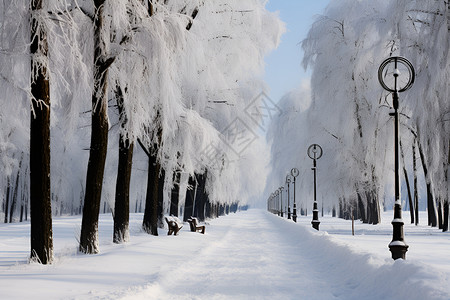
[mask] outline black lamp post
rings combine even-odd
[[[319,226],[320,222],[318,218],[318,212],[319,212],[317,203],[316,184],[316,170],[317,172],[316,161],[321,157],[323,153],[321,146],[317,144],[313,144],[311,145],[310,145],[307,151],[308,156],[313,160],[313,168],[312,168],[314,175],[314,195],[313,214],[313,218],[311,223],[313,228],[317,230],[319,230]]]
[[[293,176],[294,180],[294,199],[293,210],[293,214],[292,218],[295,223],[297,221],[297,217],[296,200],[296,178],[299,174],[299,170],[296,168],[292,168],[291,171],[291,175]]]
[[[280,200],[280,216],[282,217],[284,216],[283,209],[283,191],[284,187],[280,187],[278,188]]]
[[[280,213],[278,209],[279,205],[279,193],[278,188],[277,191],[276,189],[274,193],[275,197],[275,207],[274,207],[276,212],[279,217]]]
[[[399,151],[398,147],[399,123],[398,113],[399,101],[399,93],[408,90],[414,82],[415,76],[415,72],[411,63],[405,57],[390,57],[382,62],[378,71],[378,78],[380,83],[384,89],[392,93],[393,104],[394,112],[389,114],[390,116],[394,116],[394,140],[395,182],[395,195],[394,218],[392,222],[393,228],[393,238],[389,245],[389,248],[392,254],[392,258],[395,260],[399,258],[405,259],[408,246],[404,241],[404,236],[403,227],[404,223],[402,218],[400,194],[399,171]]]
[[[291,176],[288,174],[286,177],[287,188],[288,196],[287,207],[288,205],[288,219],[291,219],[290,202],[290,190]]]

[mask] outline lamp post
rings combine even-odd
[[[287,203],[288,209],[288,219],[291,219],[290,202],[290,190],[291,176],[288,174],[287,173],[286,180],[287,185],[288,199]]]
[[[283,191],[284,187],[279,187],[278,191],[279,189],[280,201],[280,212],[282,218],[284,216],[283,211]]]
[[[275,190],[276,200],[275,208],[277,212],[277,215],[280,216],[279,203],[280,202],[279,199],[279,190],[277,190],[279,189]]]
[[[386,90],[392,93],[392,96],[394,112],[389,114],[390,116],[394,116],[394,157],[395,183],[394,187],[395,193],[394,220],[390,223],[393,225],[393,238],[389,245],[389,248],[392,254],[392,258],[395,260],[399,258],[405,259],[408,246],[404,241],[404,236],[403,227],[404,223],[402,219],[399,177],[399,144],[398,140],[399,130],[399,120],[398,116],[399,98],[399,93],[403,92],[409,89],[414,82],[415,76],[414,66],[405,58],[396,56],[397,57],[391,57],[383,61],[378,70],[378,79],[382,87]]]
[[[316,170],[317,172],[316,161],[321,157],[323,153],[321,146],[317,144],[313,144],[311,145],[310,145],[307,151],[308,156],[313,160],[313,168],[312,168],[314,175],[314,193],[313,214],[313,218],[311,222],[313,228],[317,230],[319,230],[319,226],[320,222],[318,219],[318,212],[319,212],[317,203],[316,184]]]
[[[293,214],[292,218],[295,223],[297,221],[297,217],[296,200],[296,178],[299,174],[299,170],[296,168],[292,168],[291,171],[291,175],[293,176],[294,180],[294,199],[293,210]]]

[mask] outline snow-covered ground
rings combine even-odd
[[[320,232],[313,230],[310,224],[311,216],[298,218],[298,224],[263,211],[255,209],[208,221],[205,235],[189,232],[189,226],[185,224],[178,236],[167,236],[165,230],[161,230],[159,237],[149,236],[141,231],[142,214],[131,214],[131,240],[128,244],[117,245],[112,243],[112,219],[110,215],[100,215],[100,255],[77,255],[77,239],[81,221],[80,217],[54,218],[54,235],[55,259],[53,265],[45,266],[36,263],[28,264],[27,259],[29,248],[29,223],[0,224],[0,299],[237,299],[409,299],[450,299],[450,263],[448,258],[450,247],[450,235],[424,225],[416,226],[408,224],[408,216],[404,213],[405,227],[405,240],[410,245],[406,261],[401,260],[393,261],[387,246],[391,240],[392,230],[390,223],[393,213],[389,212],[383,213],[383,223],[376,226],[355,222],[356,236],[351,236],[351,221],[328,217],[321,217]],[[426,216],[421,214],[421,223],[426,224]]]

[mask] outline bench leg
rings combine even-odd
[[[178,235],[178,233],[181,229],[181,226],[179,229],[178,226],[174,232],[174,235]]]

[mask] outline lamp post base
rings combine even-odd
[[[401,209],[399,205],[395,206],[396,212],[394,220],[391,222],[393,226],[393,238],[391,242],[388,246],[392,254],[392,258],[395,260],[400,258],[405,259],[408,248],[409,247],[404,241],[403,226],[404,224],[401,218]]]
[[[392,255],[392,259],[395,260],[400,258],[404,260],[406,257],[406,253],[408,249],[409,246],[404,243],[405,242],[399,241],[392,241],[389,245],[389,250],[390,250]]]
[[[288,219],[292,219],[291,218],[290,206],[288,209]]]
[[[297,211],[296,206],[294,203],[293,214],[292,218],[294,222],[297,222]]]
[[[313,220],[312,222],[311,220],[312,227],[317,230],[319,230],[320,221],[317,221]]]

